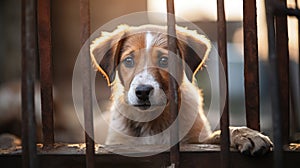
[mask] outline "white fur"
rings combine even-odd
[[[148,50],[154,46],[152,46],[153,40],[153,34],[152,36],[151,32],[147,32],[145,40],[146,48],[146,50]]]
[[[153,93],[154,94],[151,94],[149,98],[152,105],[153,104],[165,104],[167,99],[166,96],[160,87],[159,83],[156,81],[155,80],[153,76],[146,71],[148,70],[145,70],[141,72],[137,74],[136,74],[132,81],[130,85],[130,88],[127,95],[129,104],[136,104],[138,103],[138,99],[135,93],[136,88],[140,85],[142,84],[145,85],[149,85],[153,87],[154,88]]]

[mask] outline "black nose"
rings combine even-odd
[[[149,98],[149,97],[152,92],[154,88],[150,85],[140,85],[135,89],[135,93],[139,100],[145,101],[150,99]]]

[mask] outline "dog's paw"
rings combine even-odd
[[[273,144],[269,137],[264,135],[259,132],[246,127],[232,127],[230,128],[231,134],[231,145],[235,146],[240,152],[247,155],[251,155],[255,156],[262,155],[270,151],[273,146]]]

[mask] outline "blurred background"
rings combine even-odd
[[[54,73],[54,81],[56,104],[55,103],[56,119],[56,140],[67,142],[81,142],[84,140],[82,129],[75,114],[72,99],[72,75],[75,61],[80,50],[80,32],[79,9],[79,1],[71,0],[52,0],[52,38]],[[20,136],[20,95],[21,61],[21,0],[0,0],[0,7],[0,78],[0,133],[9,132]],[[225,0],[227,20],[227,30],[229,65],[229,85],[230,107],[230,119],[231,125],[245,125],[245,117],[243,55],[243,45],[242,0]],[[128,0],[124,1],[116,0],[91,0],[91,32],[96,31],[99,27],[113,19],[134,12],[147,11],[165,12],[165,6],[164,1],[158,0]],[[271,85],[268,73],[268,53],[266,21],[264,1],[257,1],[258,9],[258,41],[260,65],[261,123],[262,131],[269,135],[272,135],[272,111],[271,107],[269,86]],[[192,22],[201,28],[216,47],[217,32],[216,15],[216,1],[196,0],[175,0],[175,8],[176,14]],[[290,17],[288,20],[289,36],[290,58],[290,75],[292,81],[291,86],[296,96],[296,105],[295,112],[292,118],[291,132],[294,140],[300,140],[296,133],[300,132],[299,93],[299,68],[298,35],[298,21],[294,18]],[[99,76],[97,87],[102,88],[98,90],[98,100],[103,104],[107,104],[110,92],[103,77]],[[203,70],[198,74],[197,78],[204,82],[199,84],[204,91],[205,98],[209,101],[210,89],[207,73]],[[294,0],[289,0],[288,7],[295,7]],[[40,107],[36,106],[38,112]]]

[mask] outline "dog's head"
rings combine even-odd
[[[145,110],[152,106],[167,104],[169,78],[168,67],[171,66],[169,62],[168,53],[167,38],[166,27],[162,26],[147,25],[138,27],[132,27],[125,25],[120,26],[114,31],[110,33],[102,33],[102,36],[95,40],[91,46],[91,54],[92,60],[95,66],[105,77],[108,83],[111,84],[117,80],[121,83],[124,88],[124,101],[128,104],[134,106],[140,110]],[[176,28],[178,52],[184,63],[184,70],[182,73],[191,81],[193,81],[194,75],[202,66],[207,57],[211,47],[208,39],[194,31],[189,30],[178,26]]]

